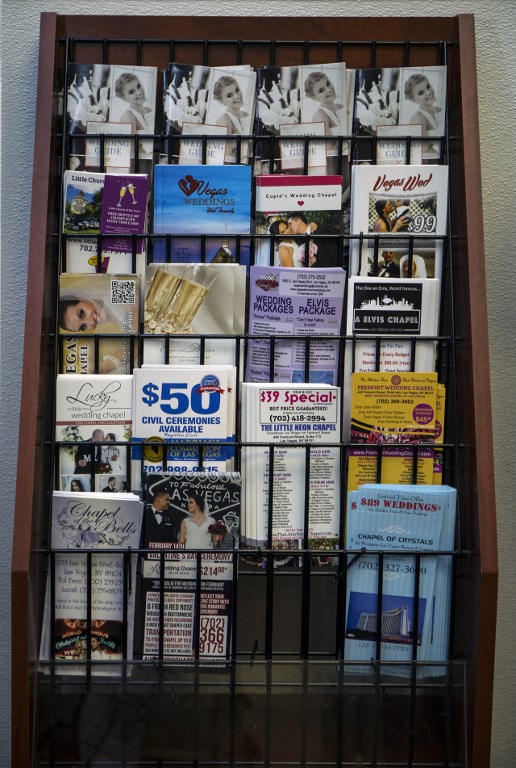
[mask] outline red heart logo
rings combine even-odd
[[[192,195],[199,187],[202,181],[195,180],[191,175],[187,175],[178,181],[178,185],[182,192],[187,196]]]
[[[302,207],[304,205],[304,201],[302,201],[298,200],[297,202],[298,206]]]

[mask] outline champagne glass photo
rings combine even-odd
[[[120,189],[119,194],[120,198],[117,204],[116,203],[117,207],[121,207],[122,203],[122,200],[126,193],[127,189],[126,185],[124,184],[123,184]]]

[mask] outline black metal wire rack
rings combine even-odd
[[[84,674],[80,679],[59,676],[59,662],[36,663],[36,678],[32,766],[133,766],[155,768],[197,766],[361,766],[431,768],[461,768],[467,765],[466,728],[466,664],[455,652],[452,631],[448,658],[430,665],[418,661],[415,643],[411,662],[388,662],[381,659],[381,627],[378,621],[375,656],[367,663],[345,661],[344,614],[348,565],[363,553],[345,551],[345,499],[340,510],[341,529],[338,549],[323,553],[308,547],[309,494],[305,494],[305,531],[302,550],[278,551],[272,547],[272,511],[275,488],[271,483],[269,497],[269,537],[266,549],[234,551],[231,616],[231,652],[222,667],[203,660],[199,652],[201,551],[197,555],[195,659],[184,662],[166,660],[161,640],[159,660],[143,661],[138,621],[133,659],[121,662],[118,677],[98,678],[92,657],[83,662]],[[65,94],[65,73],[68,62],[84,62],[167,65],[171,61],[260,65],[342,60],[352,67],[446,64],[450,83],[455,76],[454,41],[294,40],[110,38],[58,39],[55,99],[62,104]],[[456,353],[463,340],[455,332],[453,238],[453,204],[449,205],[449,232],[443,237],[444,257],[439,336],[435,337],[438,377],[447,387],[446,442],[442,446],[443,482],[459,489],[459,522],[454,550],[439,553],[453,561],[455,571],[468,556],[469,534],[465,515],[461,514],[461,465],[464,461],[457,412]],[[51,236],[55,284],[53,300],[57,294],[57,276],[66,269],[66,235],[61,234],[61,177],[68,164],[72,137],[66,133],[65,108],[55,123],[55,153],[54,228]],[[39,574],[54,573],[57,553],[48,547],[48,528],[42,523],[33,552]],[[52,419],[48,418],[46,447],[50,476],[57,488],[59,443],[54,440]],[[49,329],[45,342],[59,371],[62,342],[54,327]],[[447,124],[439,162],[447,164],[456,150],[452,128]],[[356,339],[341,331],[339,338],[340,371],[347,354],[353,354]],[[336,237],[344,268],[348,269],[348,243],[359,235],[347,233]],[[131,365],[142,363],[146,339],[143,332],[136,334]],[[369,142],[374,153],[377,139],[350,135],[339,140],[349,141],[352,160],[361,142]],[[344,488],[351,444],[339,442],[342,484]],[[235,364],[240,374],[241,356],[252,336],[246,333],[236,338]],[[152,135],[157,159],[164,149],[171,153],[170,139],[159,132]],[[236,469],[244,448],[237,414],[235,429]],[[254,147],[267,141],[273,157],[277,137],[248,136]],[[378,610],[382,599],[383,552],[378,554]],[[124,599],[134,590],[139,600],[141,585],[126,578]],[[279,337],[269,337],[271,368]],[[413,552],[417,573],[426,554]],[[315,338],[304,338],[306,361]],[[202,364],[205,341],[216,336],[198,338]],[[157,235],[146,233],[149,255]],[[201,236],[201,259],[206,259],[205,236]],[[340,172],[345,171],[346,155],[339,155]],[[413,359],[417,345],[428,338],[412,339]],[[311,447],[306,445],[306,467],[310,467]],[[271,477],[276,454],[270,445]],[[382,449],[378,447],[378,473],[380,477]],[[88,590],[88,611],[91,618],[91,583]],[[414,598],[417,603],[419,585],[416,577]],[[136,241],[133,236],[133,264],[136,260]],[[242,239],[238,237],[236,255],[238,260]],[[417,445],[413,448],[415,479]],[[50,520],[50,493],[46,518]]]

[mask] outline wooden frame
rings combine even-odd
[[[51,453],[47,444],[52,432],[52,404],[55,349],[53,337],[57,251],[53,218],[58,174],[57,149],[58,120],[55,80],[59,62],[56,41],[66,38],[101,38],[118,42],[113,56],[122,57],[134,38],[164,40],[160,56],[168,57],[171,40],[221,40],[220,53],[231,45],[221,41],[254,40],[264,41],[264,25],[269,31],[281,29],[282,41],[346,41],[343,57],[351,50],[357,66],[364,66],[360,42],[378,40],[378,57],[387,62],[392,53],[382,43],[407,40],[419,42],[442,40],[452,41],[456,82],[450,104],[450,133],[454,134],[450,166],[455,192],[453,203],[458,230],[453,233],[454,265],[451,276],[456,307],[457,404],[461,446],[461,545],[466,557],[458,561],[454,655],[465,660],[467,671],[467,767],[483,768],[489,764],[496,615],[497,571],[496,527],[483,238],[481,207],[480,162],[474,28],[473,16],[406,18],[292,18],[286,24],[283,18],[153,17],[72,16],[43,13],[41,19],[41,31],[29,254],[30,305],[27,302],[12,565],[12,705],[13,709],[12,766],[22,768],[31,765],[33,716],[39,702],[34,699],[34,664],[37,659],[42,609],[40,596],[44,576]],[[101,40],[95,48],[77,42],[77,54],[85,62],[93,49],[97,54],[104,44]],[[288,47],[278,51],[278,56],[289,58]],[[426,56],[423,44],[419,56]]]

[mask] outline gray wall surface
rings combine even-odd
[[[500,568],[492,768],[513,768],[516,751],[514,716],[516,709],[516,603],[515,596],[516,576],[516,502],[515,474],[510,457],[510,439],[516,432],[514,387],[515,357],[515,318],[514,222],[516,158],[514,130],[516,123],[515,0],[452,0],[427,2],[391,0],[389,4],[372,0],[319,0],[318,4],[304,0],[200,0],[177,0],[172,4],[163,0],[93,0],[2,0],[1,143],[1,407],[0,411],[2,484],[0,490],[1,530],[0,551],[0,768],[10,767],[10,571],[18,425],[24,306],[31,293],[26,281],[35,102],[40,12],[47,11],[82,14],[159,15],[271,15],[288,17],[303,16],[447,16],[462,13],[475,13],[482,159],[483,196],[495,454]],[[264,22],[264,37],[271,37]]]

